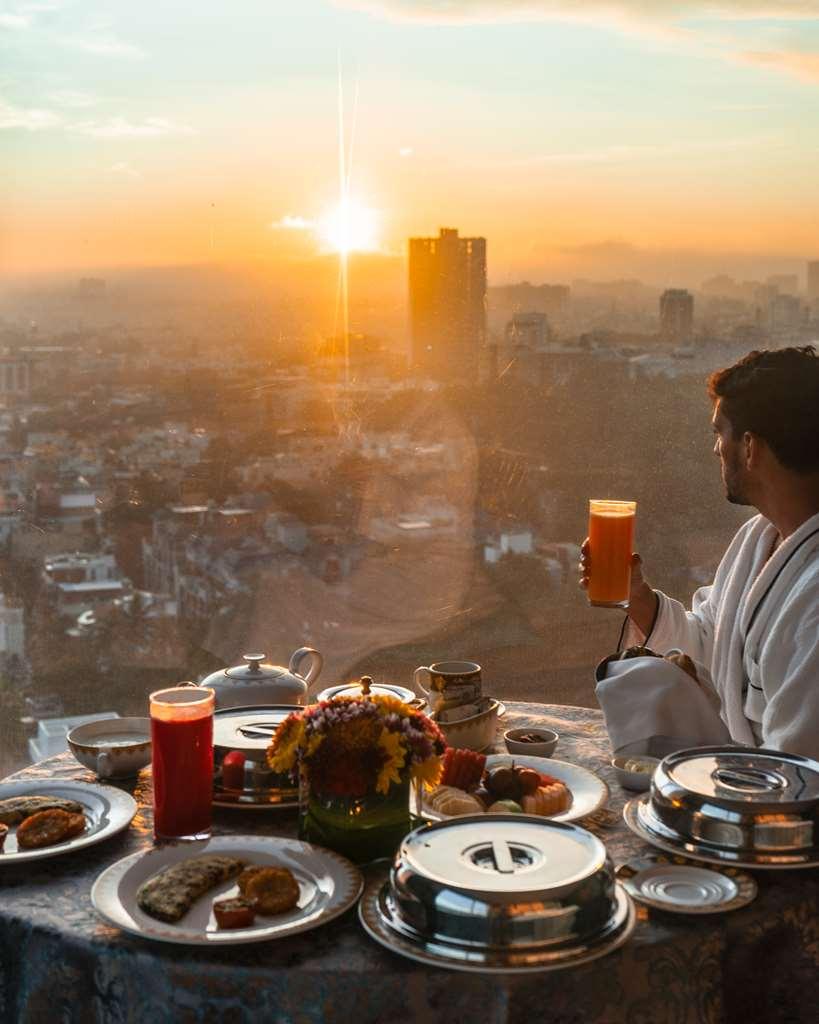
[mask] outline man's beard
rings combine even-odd
[[[727,466],[724,475],[724,483],[727,502],[742,506],[746,506],[751,504],[745,493],[741,482],[739,478],[739,472],[733,472],[729,474]]]

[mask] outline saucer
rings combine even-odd
[[[741,908],[753,901],[757,894],[757,884],[750,875],[730,869],[724,872],[684,863],[673,863],[662,857],[639,857],[620,865],[615,872],[616,877],[633,899],[652,908],[667,912],[696,915],[722,913]]]

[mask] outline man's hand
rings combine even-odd
[[[630,618],[645,636],[651,628],[659,600],[656,594],[643,577],[641,556],[634,552],[631,557],[631,581],[628,612]],[[591,569],[588,537],[581,546],[580,575],[579,584],[584,590],[588,588]]]

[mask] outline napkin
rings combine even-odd
[[[621,661],[606,659],[597,668],[596,696],[604,715],[614,754],[646,754],[659,757],[687,747],[730,743],[730,734],[719,713],[719,698],[710,687],[706,669],[696,665],[701,684],[677,665],[660,658],[644,656]]]

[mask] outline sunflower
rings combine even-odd
[[[267,762],[271,770],[278,773],[285,773],[291,771],[296,763],[298,752],[304,741],[305,735],[305,726],[302,716],[298,713],[293,713],[279,726],[267,751]]]
[[[383,728],[378,741],[378,747],[386,758],[378,774],[376,785],[376,791],[385,794],[389,791],[391,784],[401,782],[401,770],[404,766],[406,758],[406,753],[400,734]]]
[[[442,774],[442,759],[437,754],[429,757],[421,763],[415,763],[413,770],[413,777],[423,782],[425,788],[430,789],[434,788],[440,781]]]

